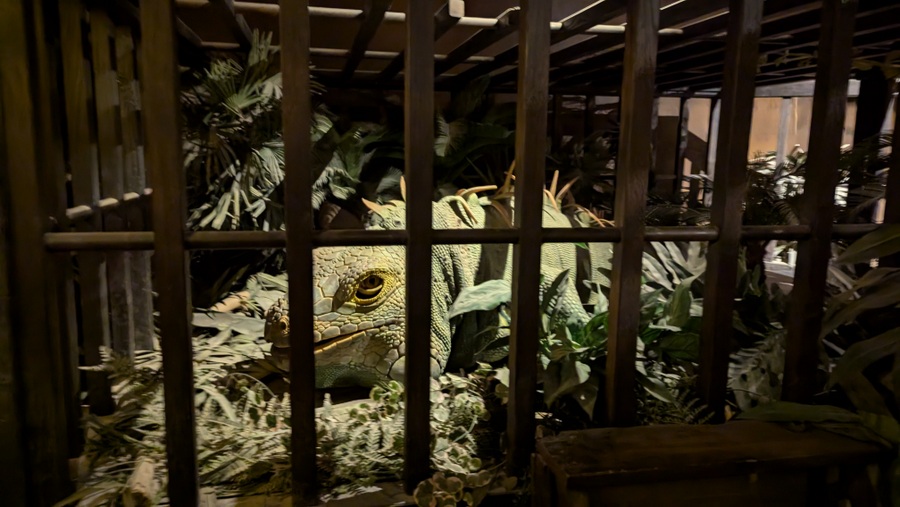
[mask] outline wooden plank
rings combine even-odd
[[[442,36],[458,23],[460,18],[464,16],[465,8],[464,0],[448,0],[435,14],[435,41],[439,40]],[[381,81],[387,81],[391,79],[402,70],[405,64],[405,50],[403,50],[383,69],[378,78]]]
[[[511,34],[517,30],[519,23],[520,12],[519,8],[512,8],[503,12],[498,18],[498,22],[494,27],[481,29],[460,45],[448,53],[447,58],[434,64],[434,73],[438,76],[450,70],[472,56]]]
[[[392,0],[366,0],[363,9],[363,21],[353,41],[348,58],[342,71],[341,78],[346,80],[352,78],[354,72],[362,60],[366,50],[381,24],[385,14],[392,4]]]
[[[64,142],[61,124],[57,119],[63,106],[62,95],[57,91],[59,80],[59,34],[55,28],[59,26],[58,11],[52,8],[45,13],[46,4],[33,3],[31,17],[36,48],[34,65],[37,79],[37,102],[43,150],[39,178],[44,217],[62,217],[68,206],[67,178],[64,153]],[[45,257],[51,267],[47,273],[48,308],[45,313],[51,328],[51,346],[44,352],[54,360],[54,372],[50,376],[55,383],[55,391],[64,408],[66,421],[66,443],[71,456],[79,455],[83,433],[79,428],[82,416],[79,375],[77,314],[74,289],[75,269],[70,254],[55,254]]]
[[[810,226],[811,238],[799,242],[791,306],[787,319],[787,339],[782,399],[798,402],[808,401],[816,388],[816,372],[819,355],[819,334],[822,324],[826,274],[831,255],[831,237],[834,213],[834,193],[838,175],[838,166],[846,109],[848,84],[852,54],[852,43],[858,0],[823,0],[821,37],[818,46],[819,53],[829,55],[828,59],[822,59],[817,68],[807,163],[811,171],[806,181],[799,217],[801,224]]]
[[[888,224],[900,224],[900,135],[896,134],[900,125],[900,100],[894,100],[895,112],[890,163],[885,193],[885,207],[883,223]],[[879,258],[879,266],[890,267],[900,267],[900,254],[893,254],[895,255]]]
[[[626,17],[629,29],[626,33],[625,66],[620,105],[621,127],[613,221],[622,229],[622,241],[614,245],[614,251],[608,324],[609,328],[606,393],[608,423],[617,426],[633,424],[636,417],[635,382],[636,341],[638,336],[642,264],[642,254],[644,246],[644,212],[651,159],[651,126],[659,19],[659,0],[647,0],[639,2],[629,2]]]
[[[558,435],[542,439],[538,447],[539,455],[553,471],[560,485],[578,489],[694,478],[708,478],[762,471],[782,471],[859,463],[873,463],[885,456],[885,451],[871,442],[863,442],[819,429],[797,431],[772,423],[740,419],[723,424],[638,426],[629,428],[604,428],[563,432]]]
[[[682,97],[679,101],[679,108],[678,125],[676,131],[676,140],[674,168],[674,177],[672,185],[672,189],[673,195],[679,195],[684,177],[684,168],[685,152],[689,135],[688,120],[689,122],[689,98]]]
[[[19,399],[22,388],[17,372],[21,369],[16,356],[16,344],[13,333],[13,297],[10,277],[12,245],[10,239],[9,223],[11,214],[8,192],[9,184],[4,171],[0,171],[0,469],[5,471],[0,477],[0,491],[4,491],[4,500],[14,506],[26,506],[27,502],[25,458],[23,410]],[[7,161],[6,130],[7,126],[0,121],[0,160],[4,165]],[[2,100],[0,102],[0,118],[3,118]]]
[[[124,187],[127,192],[142,193],[147,185],[139,130],[140,88],[136,78],[135,60],[136,56],[131,30],[126,27],[116,27],[115,44],[117,59],[116,71],[119,84],[119,104],[124,172]],[[134,347],[138,350],[148,350],[152,348],[154,333],[151,258],[150,252],[129,252],[133,326],[134,330]],[[125,211],[128,229],[138,231],[147,229],[142,207],[132,206]]]
[[[788,125],[793,113],[793,99],[783,97],[780,110],[780,120],[779,124],[776,151],[776,164],[781,164],[785,159],[787,152],[787,148],[786,144],[789,126]]]
[[[48,166],[59,163],[60,153],[49,153],[56,141],[48,113],[50,104],[50,61],[44,33],[42,5],[16,0],[3,0],[0,4],[0,62],[4,63],[0,77],[0,101],[3,105],[5,158],[0,165],[0,180],[3,184],[7,205],[12,212],[8,215],[10,323],[14,364],[17,370],[13,374],[19,390],[14,394],[19,404],[13,416],[18,418],[24,460],[16,464],[24,473],[25,505],[51,505],[70,492],[73,486],[68,480],[67,415],[61,367],[61,354],[56,285],[47,275],[54,271],[51,256],[45,254],[42,236],[51,226],[46,211],[52,200],[43,198],[41,177],[48,177]]]
[[[563,28],[551,34],[551,46],[562,42],[580,34],[595,25],[607,22],[624,13],[626,0],[606,0],[589,6],[562,22]],[[515,64],[518,59],[519,53],[518,47],[515,46],[495,56],[493,62],[486,62],[475,66],[462,72],[453,79],[453,83],[459,85],[473,80],[505,66]],[[518,70],[514,68],[499,75],[491,80],[494,84],[505,83],[516,79]],[[609,34],[613,40],[622,40],[622,34]]]
[[[252,46],[253,35],[243,15],[235,12],[234,0],[210,0],[209,4],[213,11],[224,23],[243,49],[248,49]],[[196,45],[195,37],[199,40],[187,26],[179,20],[179,26],[178,31],[182,36]]]
[[[756,69],[763,4],[763,0],[731,0],[728,17],[729,26],[726,41],[726,66],[725,81],[722,93],[717,143],[718,162],[714,182],[711,215],[711,225],[719,229],[718,240],[710,244],[707,256],[707,277],[704,285],[703,314],[700,335],[700,369],[698,381],[698,393],[702,401],[712,410],[715,419],[723,422],[728,368],[732,340],[734,299],[736,294],[737,262],[740,248],[743,202],[747,181],[746,163],[751,125],[754,94],[754,82],[752,78]]]
[[[546,144],[549,64],[547,57],[550,43],[551,4],[542,0],[522,0],[522,24],[519,31],[519,68],[515,157],[517,176],[515,184],[515,225],[519,232],[519,243],[513,246],[512,315],[509,360],[509,384],[510,388],[507,427],[508,450],[507,461],[510,472],[517,473],[529,462],[528,458],[534,448],[535,430],[534,408],[537,377],[538,332],[541,325],[540,304],[540,277],[541,249],[543,237],[541,205],[545,181],[545,148]]]
[[[89,110],[93,87],[91,74],[84,56],[82,25],[85,20],[85,12],[81,0],[61,0],[59,4],[63,82],[66,113],[67,158],[72,179],[72,194],[75,203],[97,203],[100,199],[100,187],[99,164],[91,138],[91,114]],[[111,345],[108,305],[108,292],[105,255],[95,252],[84,252],[77,255],[82,318],[81,332],[83,343],[84,364],[97,365],[101,363],[99,347]],[[110,414],[113,409],[109,380],[103,372],[87,372],[86,377],[87,403],[95,414]],[[75,225],[78,232],[102,231],[102,223],[98,214],[88,220]]]
[[[404,133],[405,137],[405,174],[407,189],[406,223],[409,239],[406,249],[406,320],[405,395],[406,401],[404,482],[407,493],[412,493],[418,483],[431,475],[430,425],[431,333],[432,276],[432,201],[434,152],[433,148],[434,124],[434,26],[429,2],[409,2],[407,9],[406,44]]]
[[[195,420],[190,292],[188,282],[189,263],[184,244],[186,213],[186,194],[183,182],[183,157],[181,144],[180,105],[178,93],[179,76],[176,59],[176,39],[174,27],[174,0],[141,3],[140,13],[142,40],[141,65],[142,75],[153,77],[143,81],[143,115],[145,142],[145,160],[154,194],[152,201],[152,217],[154,233],[155,288],[158,296],[160,342],[163,354],[166,445],[169,502],[174,506],[196,506],[199,498]]]
[[[285,195],[288,273],[291,329],[301,331],[290,335],[291,353],[291,415],[292,419],[291,452],[293,506],[314,505],[317,499],[316,466],[315,388],[315,360],[311,332],[313,326],[312,307],[313,267],[311,233],[314,227],[311,199],[312,176],[308,169],[311,163],[311,141],[309,136],[311,115],[309,61],[310,29],[308,0],[282,1],[279,23],[282,43],[281,50],[284,96],[282,113],[285,144]]]
[[[90,13],[90,39],[94,81],[94,102],[96,113],[100,169],[101,195],[117,197],[124,195],[124,172],[121,147],[119,143],[118,118],[119,93],[116,73],[112,64],[111,42],[114,36],[114,26],[104,11],[93,9]],[[134,349],[134,326],[132,314],[131,270],[129,253],[124,252],[112,252],[107,254],[107,275],[112,349],[130,355]],[[105,231],[121,231],[127,229],[127,221],[118,213],[109,213],[103,219]]]

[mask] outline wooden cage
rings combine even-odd
[[[803,402],[811,397],[831,237],[860,237],[878,225],[835,225],[830,218],[854,50],[876,57],[896,46],[897,6],[868,0],[597,1],[561,22],[552,17],[555,1],[524,0],[498,18],[465,17],[463,0],[448,0],[435,12],[434,2],[407,0],[404,11],[389,9],[391,1],[366,1],[363,10],[310,6],[307,0],[236,2],[229,0],[58,1],[0,0],[0,73],[3,140],[0,188],[0,465],[3,505],[49,506],[72,490],[68,461],[79,453],[82,404],[99,414],[109,410],[109,382],[95,373],[81,386],[77,366],[97,363],[100,344],[126,350],[147,346],[154,332],[153,311],[158,311],[164,359],[169,501],[174,506],[198,505],[200,486],[196,468],[188,257],[190,250],[285,248],[287,252],[292,329],[311,328],[312,249],[345,245],[405,245],[407,273],[430,273],[432,245],[456,243],[514,243],[513,309],[508,429],[509,461],[518,470],[533,460],[551,460],[551,443],[536,456],[534,413],[541,245],[556,242],[614,242],[605,414],[612,427],[633,426],[636,408],[633,392],[642,249],[647,241],[710,241],[701,338],[700,394],[722,421],[738,249],[743,239],[796,239],[800,243],[789,321],[783,399]],[[178,61],[211,49],[244,48],[249,42],[248,18],[278,20],[284,91],[286,232],[187,232],[178,107]],[[345,68],[323,73],[329,85],[404,90],[407,229],[402,231],[316,231],[312,222],[310,161],[310,61],[316,56],[344,58]],[[453,89],[471,78],[511,66],[492,79],[497,91],[517,94],[516,201],[521,204],[514,229],[469,231],[432,230],[430,152],[435,90]],[[540,207],[545,181],[544,159],[551,94],[619,95],[620,129],[614,227],[598,229],[542,229]],[[808,163],[818,176],[807,181],[801,226],[740,225],[754,86],[795,81],[815,77]],[[687,96],[715,86],[719,111],[711,227],[646,227],[643,218],[649,174],[654,99],[662,92]],[[291,336],[292,464],[295,506],[317,500],[313,354],[304,333]],[[429,476],[429,344],[413,339],[407,349],[406,487]],[[360,22],[350,50],[317,49],[310,35],[310,16],[343,16]],[[407,334],[429,334],[430,277],[409,276],[407,288]],[[758,65],[759,55],[786,47],[764,43],[793,34],[789,48],[818,48],[819,62],[784,69]],[[226,42],[205,41],[177,15],[186,8],[208,8],[220,30],[234,36]],[[403,52],[366,51],[382,22],[406,27]],[[884,223],[899,222],[900,151],[896,136]],[[435,57],[435,41],[458,25],[475,29],[474,34],[446,55]],[[355,71],[365,57],[391,60],[375,77]],[[488,58],[477,53],[515,32],[519,43]],[[536,473],[565,490],[564,462]],[[835,460],[836,465],[871,453],[854,448]],[[551,48],[571,37],[591,36],[557,51]],[[463,62],[472,68],[451,76],[445,73]]]

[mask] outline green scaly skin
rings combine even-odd
[[[405,366],[405,252],[402,246],[322,247],[314,251],[314,331],[317,387],[369,386],[386,379],[403,381]],[[509,333],[505,330],[492,330],[501,324],[499,312],[475,312],[447,320],[448,310],[462,289],[493,279],[512,280],[512,249],[510,245],[437,245],[433,246],[431,338],[431,373],[435,378],[445,371],[455,371],[473,366],[476,361],[491,361],[504,358],[507,346],[489,346]],[[596,292],[576,289],[590,272],[594,281],[602,283],[599,267],[609,268],[612,251],[610,244],[592,244],[580,259],[575,244],[545,244],[542,249],[542,292],[563,270],[569,270],[569,286],[562,296],[562,312],[570,321],[585,324],[590,318],[585,306],[597,304]],[[472,193],[445,197],[433,204],[433,228],[438,229],[507,228],[509,217]],[[282,368],[288,369],[288,334],[287,301],[281,300],[266,312],[265,338],[273,344],[272,355]],[[405,229],[405,202],[393,201],[368,214],[366,229]],[[544,200],[543,227],[572,227],[572,221],[557,210],[547,196]],[[506,213],[511,213],[513,207],[510,199]]]

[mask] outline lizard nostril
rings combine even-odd
[[[279,322],[279,326],[282,331],[286,331],[288,327],[288,325],[286,321],[282,320]]]

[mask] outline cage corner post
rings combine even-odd
[[[0,363],[0,428],[5,432],[0,440],[4,477],[0,483],[10,496],[2,498],[8,505],[51,505],[72,492],[73,485],[68,479],[69,425],[64,360],[66,356],[60,312],[61,294],[55,278],[54,258],[44,249],[43,235],[53,227],[47,212],[57,204],[58,195],[47,193],[56,182],[45,183],[39,179],[61,168],[60,152],[52,153],[54,144],[59,142],[57,125],[48,113],[52,103],[50,82],[52,73],[45,31],[43,5],[19,0],[5,0],[0,3],[0,102],[3,114],[3,158],[0,162],[0,183],[7,212],[2,213],[6,266],[7,293],[2,295],[9,302],[6,326],[9,331],[0,342],[4,355]]]

